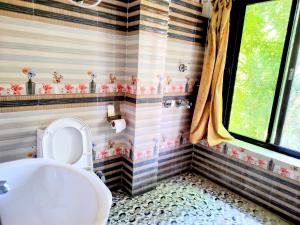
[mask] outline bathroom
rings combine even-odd
[[[67,225],[184,224],[189,225],[222,224],[300,224],[300,133],[298,128],[300,107],[298,95],[300,88],[300,0],[47,0],[0,0],[0,225]]]

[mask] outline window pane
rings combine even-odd
[[[266,139],[269,122],[278,75],[286,34],[292,0],[286,0],[282,1],[270,1],[249,5],[247,6],[246,11],[239,57],[231,113],[230,117],[229,130],[232,132],[262,141]]]
[[[296,66],[292,83],[289,99],[287,107],[287,111],[282,132],[282,134],[280,144],[281,146],[295,150],[300,151],[300,48],[299,48]]]

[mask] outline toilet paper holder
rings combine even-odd
[[[113,120],[121,119],[121,115],[117,115],[113,116],[109,116],[111,117],[107,116],[107,120],[110,124]]]
[[[107,112],[107,120],[111,127],[116,133],[116,134],[121,132],[125,130],[126,128],[126,122],[124,118],[123,120],[121,114],[120,109],[120,105],[117,103],[113,103],[115,104],[109,104],[107,107],[108,111]]]
[[[122,118],[120,110],[120,105],[118,104],[111,104],[107,105],[107,120],[110,124],[111,122],[111,121],[115,120],[120,119]]]

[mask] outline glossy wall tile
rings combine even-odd
[[[202,60],[206,29],[206,18],[200,17],[202,5],[198,2],[182,1],[109,1],[105,0],[95,9],[85,9],[72,5],[65,1],[23,1],[19,0],[9,1],[2,0],[0,4],[1,19],[0,24],[1,33],[0,60],[1,67],[0,78],[1,112],[5,113],[29,111],[34,115],[36,110],[50,110],[55,109],[94,106],[99,103],[110,101],[129,101],[133,107],[132,114],[125,115],[129,123],[128,131],[124,133],[125,146],[115,152],[110,145],[115,144],[113,140],[103,142],[101,147],[97,148],[96,159],[102,159],[122,153],[133,160],[141,161],[153,158],[153,148],[164,142],[172,143],[179,130],[162,141],[163,135],[159,129],[168,129],[169,124],[161,126],[160,122],[163,111],[160,106],[164,92],[168,95],[187,95],[191,92],[194,81],[200,73]],[[177,69],[181,59],[171,57],[179,55],[183,50],[190,66],[188,73],[180,74]],[[149,117],[157,118],[156,124],[149,126],[150,122],[145,122],[142,117],[146,109]],[[139,100],[140,106],[136,108],[137,96],[151,96],[152,105],[146,100]],[[13,149],[9,154],[11,159],[21,158],[21,154],[14,158]],[[188,125],[185,120],[182,125],[188,133]],[[23,152],[22,158],[30,151],[26,145],[27,150]],[[35,149],[34,142],[30,142],[30,149]],[[145,134],[153,131],[153,135]],[[180,13],[185,11],[183,18]],[[124,94],[129,96],[122,99]]]
[[[208,158],[217,158],[191,145],[189,141],[189,131],[192,114],[192,110],[189,104],[182,105],[181,100],[191,102],[194,85],[200,79],[205,48],[208,19],[202,16],[202,1],[177,0],[103,0],[99,6],[93,9],[83,9],[62,0],[11,0],[0,0],[0,162],[35,156],[36,145],[36,130],[46,127],[53,120],[64,117],[79,117],[92,128],[94,155],[94,168],[102,170],[106,178],[106,183],[113,190],[121,187],[131,195],[138,195],[153,189],[157,186],[157,182],[180,173],[193,169],[213,179],[217,177],[219,171],[212,171],[217,174],[213,177],[211,171],[216,165],[221,170],[223,159],[214,165]],[[287,201],[279,200],[282,205],[274,207],[284,214],[296,219],[299,196],[299,182],[295,179],[291,182],[295,188],[280,183],[274,194],[283,195]],[[111,103],[120,103],[122,117],[127,121],[127,129],[119,134],[114,133],[106,119],[107,107]],[[219,180],[224,176],[241,171],[246,174],[245,167],[253,161],[265,169],[268,163],[252,156],[237,165],[226,168],[225,173],[219,176]],[[267,172],[273,176],[288,174],[283,180],[290,179],[294,173],[275,167],[274,172]],[[233,185],[237,189],[244,192],[245,186]],[[270,181],[271,187],[277,187],[273,177]],[[254,199],[259,190],[247,196]],[[228,154],[236,155],[234,149],[229,149]],[[223,182],[225,186],[229,181],[228,177]],[[286,214],[283,205],[287,208]]]

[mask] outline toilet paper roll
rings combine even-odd
[[[116,130],[116,133],[118,133],[124,130],[125,130],[126,126],[126,121],[123,119],[118,119],[116,120],[112,120],[111,123],[111,127]]]

